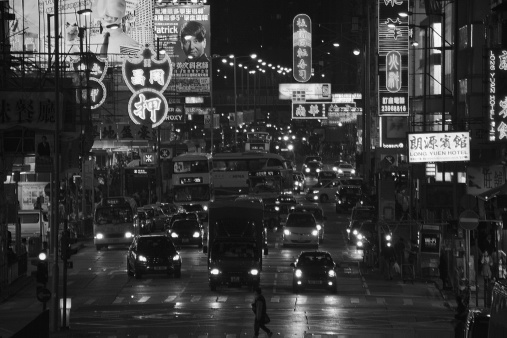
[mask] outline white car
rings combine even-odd
[[[324,203],[330,201],[334,202],[336,194],[342,187],[347,186],[361,186],[362,182],[362,178],[340,178],[327,182],[319,183],[309,188],[306,197],[306,201],[319,202]]]
[[[318,248],[319,244],[319,232],[317,227],[317,223],[313,214],[306,212],[293,212],[288,215],[287,220],[283,228],[283,238],[282,242],[283,246],[294,245],[306,245],[313,246]]]
[[[354,167],[351,164],[343,162],[335,162],[333,165],[333,171],[337,171],[338,176],[352,176],[356,175],[356,171]]]

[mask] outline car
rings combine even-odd
[[[311,156],[306,156],[303,162],[303,165],[307,164],[311,162],[321,162],[322,164],[323,160],[322,157],[317,155],[309,155]]]
[[[318,205],[312,204],[308,204],[304,205],[298,205],[294,207],[291,212],[309,212],[315,217],[316,223],[317,228],[319,232],[319,242],[320,244],[324,242],[324,238],[325,222],[327,219],[322,208]]]
[[[351,210],[354,206],[363,205],[363,195],[362,190],[360,186],[343,186],[340,190],[335,193],[335,209],[336,213],[352,211]]]
[[[318,172],[317,177],[318,182],[322,182],[323,183],[328,182],[334,180],[338,178],[338,176],[337,172],[330,170],[320,170],[322,171]]]
[[[376,211],[374,207],[368,207],[363,206],[357,207],[352,208],[351,215],[349,219],[349,224],[347,229],[348,239],[349,243],[352,243],[355,239],[355,237],[358,232],[358,230],[363,222],[376,222],[377,218]]]
[[[196,213],[201,221],[202,222],[206,222],[208,217],[207,206],[206,209],[203,205],[199,204],[183,204],[179,206],[179,212],[181,212],[192,213],[192,212]]]
[[[368,220],[361,222],[359,226],[355,232],[353,229],[353,234],[355,237],[354,243],[358,249],[363,249],[368,250],[372,248],[378,241],[378,231],[376,222],[373,220]]]
[[[319,172],[323,170],[323,164],[324,163],[315,161],[316,162],[310,162],[306,164],[303,164],[303,171],[305,175],[312,176],[316,176]]]
[[[183,212],[182,212],[174,214],[166,223],[165,226],[166,233],[168,233],[174,223],[175,222],[179,220],[188,220],[186,219],[199,221],[199,218],[197,214],[193,212],[189,213]]]
[[[151,204],[149,205],[145,205],[142,207],[146,212],[151,220],[152,228],[152,232],[153,232],[164,229],[164,225],[166,217],[158,210],[152,205]],[[162,215],[163,217],[160,216]]]
[[[127,255],[127,272],[128,276],[135,276],[136,279],[140,279],[144,274],[165,274],[172,275],[176,278],[181,278],[181,268],[182,262],[181,257],[174,244],[169,237],[162,235],[144,235],[136,236],[129,247]]]
[[[279,217],[280,226],[284,226],[286,222],[288,216],[291,211],[295,206],[297,204],[287,203],[279,203],[275,205],[275,209],[278,213]]]
[[[293,192],[296,193],[302,193],[305,191],[306,187],[305,178],[303,173],[301,172],[294,172],[293,175],[293,179],[294,185]]]
[[[196,245],[200,248],[204,247],[203,246],[203,228],[200,222],[195,220],[189,219],[184,219],[180,220],[176,220],[168,231],[168,235],[176,245]]]
[[[295,197],[291,195],[280,195],[276,198],[275,203],[280,204],[296,204],[298,203]]]
[[[273,230],[277,229],[280,225],[280,219],[279,206],[273,203],[271,204],[264,204],[264,221],[268,228],[272,230]]]
[[[137,211],[137,216],[139,224],[139,230],[140,234],[148,234],[152,232],[152,220],[144,208],[138,208]]]
[[[338,176],[352,176],[356,175],[356,171],[354,167],[350,164],[345,162],[338,161],[333,163],[333,171],[337,172]]]
[[[325,182],[320,182],[309,188],[306,195],[305,200],[313,202],[320,202],[324,203],[329,201],[333,199],[336,193],[342,186],[342,182],[339,178],[331,181]]]
[[[288,214],[287,220],[283,228],[282,246],[295,245],[308,245],[318,248],[319,244],[319,232],[317,228],[317,223],[313,214],[305,212],[293,212]]]
[[[293,269],[293,292],[296,293],[305,288],[324,288],[334,293],[338,292],[337,291],[336,263],[333,260],[329,252],[325,251],[302,251],[299,255],[296,261],[290,264]]]
[[[464,334],[462,337],[468,338],[477,337],[488,337],[490,317],[491,310],[487,308],[478,308],[474,307],[468,309],[464,327]]]

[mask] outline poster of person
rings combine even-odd
[[[45,134],[35,134],[35,154],[36,152],[35,171],[38,172],[52,172],[52,155],[54,151],[54,135],[49,133]]]

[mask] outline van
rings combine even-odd
[[[20,222],[21,228],[21,238],[36,237],[41,236],[41,232],[45,236],[49,228],[49,220],[47,212],[43,210],[18,210],[18,218]],[[12,223],[8,225],[8,229],[11,233],[13,241],[16,237],[16,225]]]

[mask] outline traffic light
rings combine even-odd
[[[46,252],[44,249],[39,255],[37,264],[37,268],[36,281],[38,285],[38,287],[43,286],[45,287],[47,282],[48,282],[48,265]]]

